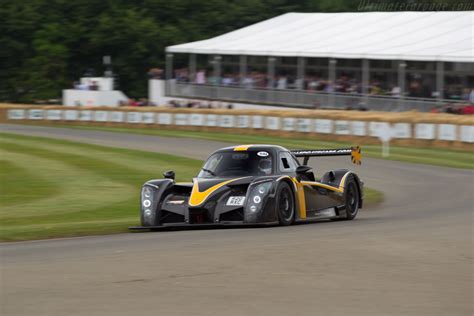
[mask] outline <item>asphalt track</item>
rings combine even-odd
[[[368,186],[379,188],[387,197],[383,205],[363,210],[354,222],[332,222],[269,228],[192,230],[128,234],[1,244],[1,315],[301,315],[473,315],[473,239],[474,171],[462,170],[364,158],[362,167],[354,167]],[[193,139],[160,137],[71,129],[7,125],[0,125],[0,131],[58,138],[103,145],[167,152],[203,159],[210,151],[227,144]],[[319,159],[315,169],[320,171],[337,167],[352,167],[346,158]]]

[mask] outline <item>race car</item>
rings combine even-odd
[[[361,164],[361,151],[359,147],[337,149],[291,150],[275,145],[241,145],[219,149],[211,154],[196,177],[189,183],[175,182],[175,171],[164,172],[164,179],[146,181],[141,190],[140,212],[141,226],[129,227],[133,230],[152,229],[173,226],[239,225],[289,225],[293,223],[325,219],[336,220],[351,220],[355,218],[359,210],[363,205],[363,183],[355,173],[346,169],[329,170],[319,179],[315,179],[312,168],[306,165],[310,157],[349,155],[355,164]],[[302,163],[297,158],[303,158]]]

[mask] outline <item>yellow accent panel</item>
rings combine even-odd
[[[297,192],[299,204],[300,208],[299,209],[300,218],[303,219],[307,218],[306,217],[306,206],[305,201],[304,188],[303,184],[299,183],[297,183],[297,188],[298,188]]]
[[[318,182],[306,181],[302,181],[300,182],[304,185],[314,186],[318,186],[327,189],[337,192],[342,193],[344,192],[345,182],[347,177],[350,173],[351,172],[347,172],[343,177],[338,188],[325,184]]]
[[[233,179],[225,181],[215,185],[208,189],[202,192],[199,191],[199,188],[197,179],[193,179],[194,183],[191,193],[189,201],[189,205],[192,206],[197,206],[203,203],[211,193],[212,193],[223,186],[229,183],[243,178],[236,178],[238,179]]]
[[[306,218],[306,207],[304,191],[304,185],[297,180],[296,178],[290,178],[294,183],[296,187],[296,198],[298,199],[298,203],[299,209],[298,208],[299,216],[302,220]]]
[[[339,187],[340,189],[344,190],[345,184],[346,179],[350,172],[347,172],[343,177],[341,180]]]
[[[249,147],[253,145],[250,144],[248,145],[241,145],[234,147],[234,151],[244,151],[248,150]]]
[[[304,185],[312,186],[316,186],[331,190],[337,192],[343,192],[343,189],[337,188],[332,186],[317,182],[307,181],[302,181],[301,183]]]

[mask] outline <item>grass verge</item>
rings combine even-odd
[[[128,226],[137,225],[139,220],[138,207],[139,191],[143,183],[151,178],[159,178],[164,170],[177,170],[177,181],[189,181],[197,172],[201,166],[201,161],[176,156],[125,149],[113,148],[45,138],[5,134],[0,133],[0,220],[1,226],[0,241],[12,241],[126,232]],[[381,201],[382,194],[369,188],[366,192],[366,204],[373,204]]]
[[[290,149],[295,148],[307,149],[312,148],[326,148],[347,146],[354,145],[346,142],[336,142],[322,141],[317,139],[299,138],[289,138],[274,136],[222,133],[199,131],[165,130],[150,128],[128,128],[70,125],[66,125],[62,127],[129,133],[161,136],[168,137],[180,137],[211,140],[239,144],[274,144],[283,146]],[[363,155],[368,157],[415,163],[426,164],[455,168],[474,169],[474,153],[465,151],[433,148],[425,148],[390,146],[390,157],[384,159],[381,154],[381,146],[377,145],[363,145]]]
[[[367,207],[374,206],[384,201],[384,196],[382,192],[376,190],[371,188],[365,187],[364,190],[364,208]]]

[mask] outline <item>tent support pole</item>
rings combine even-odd
[[[267,87],[270,91],[267,95],[267,102],[274,102],[274,94],[273,92],[274,88],[275,68],[275,64],[276,58],[274,57],[268,57],[267,70]]]
[[[306,61],[305,57],[298,57],[297,62],[297,83],[296,89],[300,90],[304,90],[305,88],[305,83],[304,85],[305,77],[305,65]],[[298,103],[303,105],[304,103],[304,99],[303,95],[299,92],[297,99]]]
[[[444,97],[444,62],[440,61],[438,61],[436,67],[436,87],[438,94],[437,99],[439,104],[440,103],[441,103]]]
[[[304,57],[298,57],[297,72],[298,86],[297,88],[301,90],[305,89],[304,88],[305,68],[305,61],[306,61]]]
[[[247,56],[245,55],[240,55],[239,62],[239,71],[240,75],[239,82],[241,88],[245,88],[245,80],[247,76]],[[247,99],[246,98],[246,89],[241,89],[240,98],[243,100]]]
[[[268,57],[267,70],[267,88],[272,89],[274,88],[275,68],[275,64],[276,58],[274,57]]]
[[[241,55],[240,57],[239,64],[239,68],[240,78],[239,83],[240,81],[240,86],[243,87],[244,85],[244,80],[247,75],[247,56],[245,55]]]
[[[191,83],[195,83],[196,79],[196,54],[192,53],[189,56],[189,79]]]
[[[329,105],[330,107],[334,107],[336,106],[335,101],[335,90],[336,72],[336,68],[337,60],[335,59],[330,58],[329,61],[329,80],[331,87],[329,98]]]
[[[166,78],[165,85],[165,91],[166,95],[169,95],[170,93],[170,86],[171,80],[173,77],[173,54],[169,53],[167,54],[166,55],[166,65],[165,74]]]
[[[215,55],[214,58],[214,65],[213,69],[214,73],[214,85],[220,85],[221,77],[221,63],[222,57],[219,55]]]
[[[404,101],[406,90],[406,68],[407,64],[403,61],[399,61],[398,68],[398,85],[400,89],[399,104],[400,109],[404,105]]]
[[[370,70],[370,64],[368,59],[362,59],[362,86],[363,102],[365,107],[367,107],[369,90]]]
[[[218,55],[215,55],[213,59],[213,72],[214,80],[213,85],[215,86],[214,89],[214,98],[219,98],[219,89],[218,87],[221,83],[221,64],[222,56]]]

